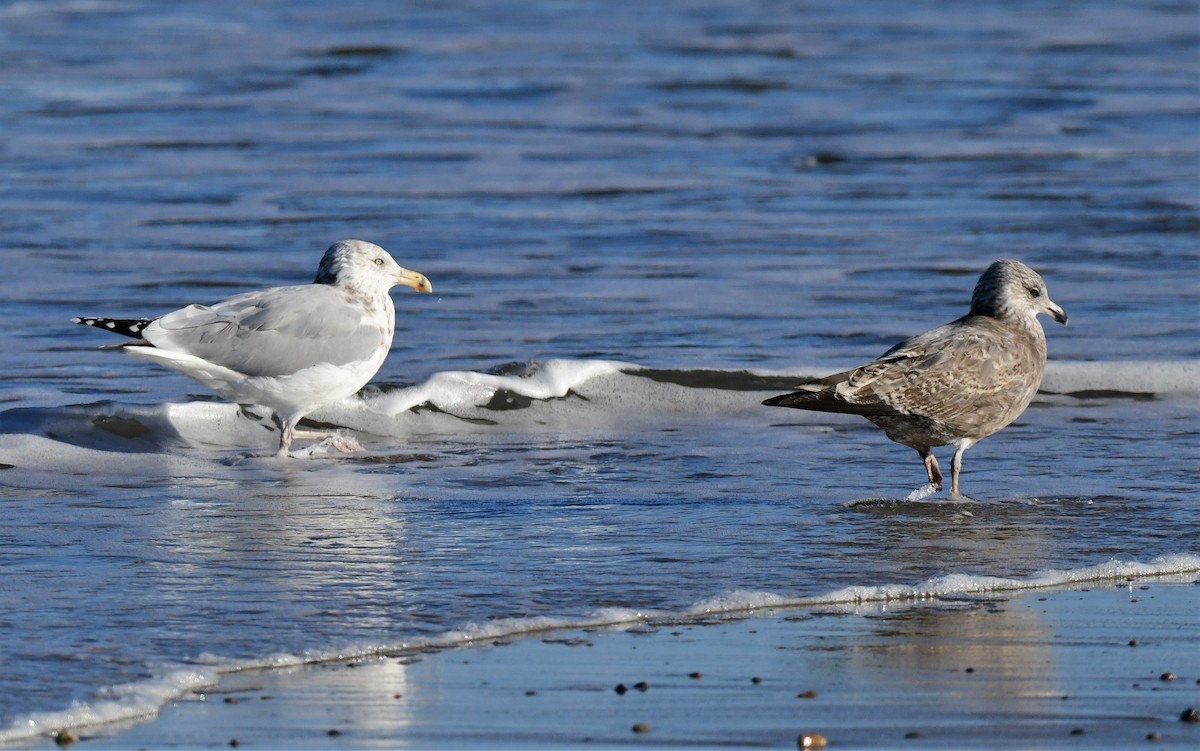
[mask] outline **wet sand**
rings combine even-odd
[[[167,707],[155,721],[129,727],[80,729],[76,749],[177,749],[210,748],[299,749],[477,748],[498,749],[715,748],[795,748],[804,735],[826,739],[829,748],[884,749],[970,748],[1025,749],[1200,748],[1200,723],[1180,719],[1188,708],[1200,708],[1200,587],[1191,576],[1009,594],[839,609],[773,611],[703,623],[662,623],[630,629],[552,631],[504,642],[367,660],[225,676],[217,688]]]

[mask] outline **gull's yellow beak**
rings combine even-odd
[[[415,291],[432,293],[433,289],[431,283],[425,275],[402,268],[400,273],[396,277],[396,284],[412,287]]]

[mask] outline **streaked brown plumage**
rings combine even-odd
[[[1035,316],[1044,312],[1065,325],[1067,314],[1050,299],[1044,281],[1036,272],[1018,261],[1005,259],[994,262],[981,276],[975,288],[968,315],[896,345],[878,359],[861,367],[797,385],[795,392],[765,400],[763,405],[862,415],[882,429],[891,440],[912,447],[922,456],[930,484],[940,490],[943,478],[931,447],[954,444],[951,496],[960,496],[959,479],[963,452],[978,441],[1010,424],[1029,406],[1041,382],[1046,364],[1045,333]]]

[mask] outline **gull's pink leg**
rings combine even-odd
[[[952,478],[951,499],[972,500],[960,492],[959,482],[961,472],[963,452],[976,442],[970,439],[963,439],[956,443],[956,449],[952,461]]]
[[[929,481],[939,492],[942,488],[943,478],[936,458],[930,449],[926,449],[918,453],[923,459]],[[957,480],[957,473],[954,473],[954,479]]]

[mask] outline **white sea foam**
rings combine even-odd
[[[450,371],[438,373],[422,384],[390,392],[371,401],[371,408],[386,415],[393,416],[422,404],[432,404],[447,410],[470,409],[489,402],[498,392],[505,391],[533,399],[542,400],[561,398],[590,380],[636,366],[613,361],[552,359],[528,364],[522,375],[498,375],[469,371]]]
[[[9,728],[0,730],[0,743],[9,743],[52,733],[65,728],[76,728],[149,719],[157,715],[162,706],[197,690],[216,685],[220,676],[216,670],[177,668],[149,680],[104,688],[96,692],[96,697],[86,702],[76,702],[70,707],[60,711],[35,713],[17,718]]]
[[[1075,569],[1047,570],[1022,578],[959,574],[940,576],[918,584],[869,584],[846,587],[817,596],[791,597],[774,593],[737,590],[706,598],[679,612],[607,607],[579,617],[536,616],[467,624],[439,635],[400,642],[308,651],[302,654],[273,653],[256,660],[229,661],[214,655],[200,655],[191,666],[180,666],[146,681],[101,689],[89,702],[78,702],[63,711],[34,713],[17,719],[8,729],[0,730],[0,743],[13,742],[53,733],[61,729],[151,719],[168,703],[218,684],[220,675],[251,670],[276,669],[421,651],[472,646],[549,631],[588,628],[636,628],[646,624],[698,622],[717,616],[742,616],[770,610],[826,608],[875,609],[894,603],[914,603],[957,595],[985,595],[991,593],[1014,593],[1089,583],[1161,578],[1169,580],[1200,572],[1200,554],[1176,554],[1144,562],[1115,560]]]
[[[462,431],[470,424],[519,430],[586,426],[602,428],[609,419],[633,415],[684,414],[691,416],[742,413],[758,409],[764,392],[747,387],[729,388],[719,376],[737,374],[732,371],[654,371],[658,377],[647,377],[642,366],[610,361],[547,360],[528,364],[519,376],[460,371],[438,373],[419,385],[374,394],[369,393],[320,410],[314,417],[379,435],[403,435],[411,431]],[[1200,362],[1164,361],[1158,362],[1050,363],[1042,391],[1052,394],[1104,392],[1174,396],[1200,393]],[[804,370],[789,376],[798,381],[815,373]],[[411,411],[432,408],[434,412],[417,416]],[[768,375],[779,378],[788,377],[777,373]]]
[[[1049,362],[1041,388],[1042,392],[1067,394],[1090,391],[1106,391],[1141,394],[1150,393],[1163,396],[1200,394],[1200,361],[1175,360],[1171,361],[1082,362]]]
[[[789,607],[838,606],[872,605],[891,602],[928,600],[947,596],[1026,591],[1094,582],[1187,575],[1200,571],[1200,554],[1177,554],[1158,558],[1146,563],[1116,560],[1077,569],[1050,569],[1021,578],[960,574],[942,575],[917,584],[887,584],[850,586],[817,596],[794,598],[785,598],[770,592],[735,591],[696,603],[688,612],[697,615]]]
[[[749,413],[758,409],[763,393],[761,385],[729,387],[727,381],[738,373],[730,371],[647,371],[639,366],[612,361],[559,359],[525,364],[518,373],[501,375],[464,371],[444,371],[415,386],[369,391],[313,413],[314,419],[371,435],[395,438],[421,433],[448,434],[490,430],[531,431],[604,428],[616,419],[628,429],[630,417],[675,414],[691,416]],[[263,426],[243,417],[235,405],[212,400],[176,404],[142,405],[107,402],[85,405],[23,407],[0,412],[0,439],[18,435],[53,436],[55,446],[34,453],[43,459],[24,466],[78,467],[100,453],[115,451],[127,454],[186,454],[189,449],[249,449],[272,444]],[[1042,391],[1052,394],[1107,393],[1156,394],[1164,397],[1200,394],[1200,361],[1164,361],[1158,362],[1050,363]],[[748,378],[798,379],[808,374],[743,374]],[[15,456],[28,461],[27,449],[37,449],[26,441],[20,447],[4,446]]]
[[[719,375],[737,375],[732,371],[654,371],[659,377],[646,377],[642,366],[610,361],[549,360],[527,364],[521,374],[501,375],[463,371],[441,372],[419,385],[377,393],[368,393],[321,410],[314,417],[384,435],[435,426],[438,418],[416,419],[411,411],[430,406],[448,415],[446,425],[461,427],[465,419],[516,428],[569,424],[604,424],[607,415],[686,413],[690,415],[718,414],[756,409],[765,391],[726,387]],[[1200,362],[1166,361],[1158,362],[1050,363],[1042,390],[1050,394],[1068,394],[1084,392],[1151,393],[1164,396],[1200,393]],[[798,380],[812,374],[804,372],[790,376]]]

